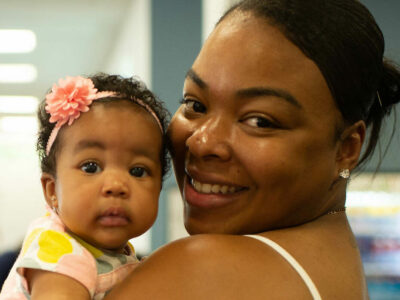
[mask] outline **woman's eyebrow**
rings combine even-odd
[[[281,89],[266,87],[252,87],[238,90],[235,94],[240,98],[248,98],[264,96],[271,96],[278,97],[285,100],[289,103],[302,110],[302,106],[298,100],[292,95],[288,91]],[[208,87],[207,83],[201,79],[199,75],[191,68],[186,72],[186,78],[190,79],[197,85],[202,89],[207,89]]]
[[[185,78],[189,78],[190,79],[195,83],[202,89],[204,89],[208,88],[208,86],[199,76],[192,68],[187,71]]]
[[[237,90],[236,95],[240,98],[249,98],[267,96],[272,96],[280,98],[287,101],[289,103],[302,110],[302,106],[298,100],[286,90],[274,88],[266,87],[250,87],[252,88],[248,88]]]

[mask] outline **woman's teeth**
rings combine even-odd
[[[215,194],[219,193],[223,194],[234,193],[240,190],[241,190],[241,188],[232,186],[215,184],[202,183],[194,180],[195,179],[190,179],[191,184],[196,191],[200,193],[204,193],[208,194],[213,193]]]

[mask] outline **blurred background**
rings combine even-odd
[[[39,179],[40,173],[35,147],[37,125],[35,115],[37,105],[58,78],[68,75],[89,75],[99,71],[139,77],[166,103],[169,110],[173,113],[178,106],[185,74],[195,58],[203,42],[224,10],[237,1],[232,0],[48,0],[0,0],[0,234],[0,254],[19,248],[29,222],[44,213],[44,203]],[[379,172],[374,173],[391,135],[394,121],[393,117],[387,122],[381,148],[361,173],[353,177],[350,183],[348,197],[348,214],[359,243],[367,276],[371,299],[400,299],[400,154],[400,133],[395,135],[382,162]],[[149,232],[133,241],[135,248],[144,256],[167,242],[187,235],[183,227],[182,208],[180,197],[173,176],[169,175],[161,196],[159,216],[155,225]],[[385,36],[386,42],[386,56],[400,64],[400,0],[362,0],[375,17]],[[400,130],[400,122],[395,126]]]

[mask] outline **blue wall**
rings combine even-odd
[[[152,0],[152,89],[166,104],[171,113],[174,113],[178,107],[178,103],[182,96],[182,90],[184,78],[187,71],[191,66],[201,46],[201,27],[202,11],[201,0]],[[159,212],[156,223],[152,230],[152,249],[156,249],[167,241],[167,216],[168,206],[166,194],[169,187],[175,184],[172,172],[170,176],[164,184],[164,188],[161,195]]]

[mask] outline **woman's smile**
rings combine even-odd
[[[250,188],[232,183],[232,182],[217,175],[196,171],[192,168],[190,171],[186,170],[184,182],[184,197],[188,204],[192,206],[207,209],[215,208],[227,205],[233,202]]]
[[[190,184],[197,192],[207,194],[232,194],[240,191],[244,189],[244,188],[226,185],[224,184],[220,184],[206,183],[194,180],[192,177],[189,181]]]

